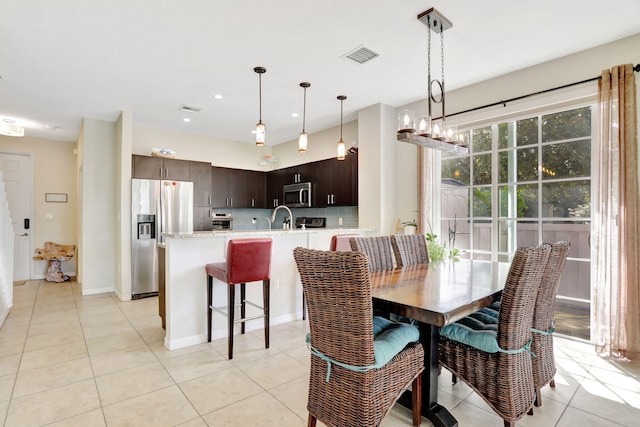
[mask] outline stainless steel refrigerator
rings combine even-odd
[[[132,298],[136,299],[151,296],[158,295],[158,257],[157,244],[164,242],[163,233],[193,233],[193,183],[181,181],[134,179],[132,181],[132,233],[131,237],[132,247]]]

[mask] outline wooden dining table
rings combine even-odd
[[[489,305],[498,298],[504,286],[509,267],[508,263],[460,259],[422,265],[400,267],[395,269],[375,272],[371,274],[373,304],[376,312],[386,314],[396,314],[416,321],[420,331],[420,340],[425,350],[425,369],[423,375],[422,413],[436,426],[454,427],[458,425],[457,421],[446,408],[438,404],[437,396],[438,388],[438,345],[440,328],[458,320]],[[410,394],[398,400],[401,404],[411,407]]]

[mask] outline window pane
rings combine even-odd
[[[515,236],[516,222],[514,221],[502,221],[502,220],[498,222],[499,231],[498,248],[499,252],[507,253],[511,252],[511,247],[510,242],[511,236]]]
[[[467,219],[463,220],[452,220],[445,220],[441,221],[441,235],[438,236],[438,241],[441,245],[445,245],[447,249],[451,248],[455,248],[462,251],[470,249],[470,223]]]
[[[492,146],[492,131],[491,126],[483,128],[475,129],[473,131],[473,142],[472,140],[473,151],[476,152],[490,151]]]
[[[537,117],[516,121],[517,131],[517,144],[518,146],[534,144],[538,144],[538,118]]]
[[[563,273],[561,277],[557,295],[590,300],[590,264],[591,263],[571,260],[567,260]]]
[[[517,186],[517,192],[519,201],[518,204],[520,204],[520,199],[522,199],[522,203],[523,205],[522,210],[518,209],[518,218],[538,218],[538,184],[528,184],[526,185],[521,185]]]
[[[542,217],[568,218],[569,217],[590,217],[590,181],[586,180],[576,181],[548,183],[543,184],[542,189]]]
[[[502,151],[498,153],[498,166],[499,168],[498,173],[499,179],[499,183],[505,183],[514,181],[513,177],[510,177],[510,169],[509,164],[510,166],[509,158],[512,153],[512,149],[508,151]]]
[[[538,179],[538,147],[530,147],[517,150],[517,177],[518,181],[533,181]]]
[[[539,227],[537,221],[519,221],[517,225],[517,236],[516,247],[533,247],[539,245]]]
[[[499,186],[499,209],[498,216],[502,218],[508,218],[523,217],[527,206],[522,193],[522,186],[517,187],[513,186]]]
[[[567,240],[571,243],[571,248],[569,252],[569,257],[575,258],[590,259],[590,240],[591,226],[590,221],[566,221],[561,222],[543,222],[543,241],[548,242],[556,242],[562,240]]]
[[[591,134],[591,107],[583,107],[577,109],[551,114],[542,116],[542,142],[547,142],[582,137],[589,137]]]
[[[492,169],[491,166],[491,154],[485,154],[481,155],[477,155],[473,156],[473,163],[474,185],[482,185],[491,184]]]
[[[478,217],[485,217],[490,218],[492,215],[492,208],[491,204],[492,196],[492,191],[490,187],[483,187],[479,188],[473,188],[473,216],[477,218]]]
[[[542,147],[542,175],[543,179],[553,179],[579,177],[589,177],[591,164],[591,140],[585,140],[547,145]]]
[[[451,185],[443,182],[441,188],[441,218],[468,218],[470,213],[469,204],[469,196],[470,188],[467,186],[463,186]]]
[[[492,227],[490,222],[480,222],[474,221],[473,226],[473,249],[477,251],[482,251],[491,252],[491,231]]]
[[[509,134],[509,123],[502,123],[497,125],[498,131],[498,148],[502,149],[507,148],[513,146],[513,144],[509,144],[510,139]]]
[[[451,180],[468,185],[470,184],[470,161],[468,156],[463,157],[455,157],[444,159],[442,161],[442,168],[441,175],[443,182],[448,179]]]

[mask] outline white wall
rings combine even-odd
[[[132,168],[132,160],[131,156],[133,135],[133,115],[129,112],[122,112],[115,124],[116,148],[116,166],[115,177],[116,181],[115,208],[116,225],[115,259],[116,263],[115,270],[116,277],[115,292],[121,300],[127,300],[131,298],[131,195],[131,185],[130,172]]]
[[[215,166],[255,170],[270,170],[258,164],[263,154],[271,154],[271,147],[257,147],[253,144],[243,143],[221,139],[175,132],[165,130],[146,128],[138,126],[133,126],[132,154],[150,155],[153,147],[171,149],[175,151],[177,159],[210,162]]]
[[[116,211],[116,182],[121,182],[116,177],[116,128],[115,123],[85,118],[78,144],[80,148],[78,153],[82,156],[79,160],[79,191],[81,202],[79,217],[82,232],[79,241],[80,252],[79,260],[81,275],[79,275],[83,295],[98,293],[111,292],[115,290],[115,273]]]
[[[358,111],[358,132],[360,139],[358,156],[359,164],[358,174],[359,192],[359,227],[378,229],[381,234],[391,234],[395,233],[396,213],[396,202],[400,185],[397,179],[396,166],[396,130],[395,109],[384,104],[377,104]]]
[[[298,143],[297,139],[285,142],[272,147],[272,155],[278,160],[271,169],[277,169],[331,158],[337,156],[337,144],[340,138],[340,127],[336,126],[325,130],[314,133],[310,133],[308,137],[308,147],[307,152],[303,154],[298,152]],[[358,144],[358,121],[353,121],[348,123],[343,123],[343,138],[347,150],[351,147]]]

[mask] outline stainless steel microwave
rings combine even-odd
[[[300,183],[284,185],[283,188],[284,204],[289,207],[311,207],[312,205],[311,190],[312,186],[310,182],[303,182],[305,183]]]

